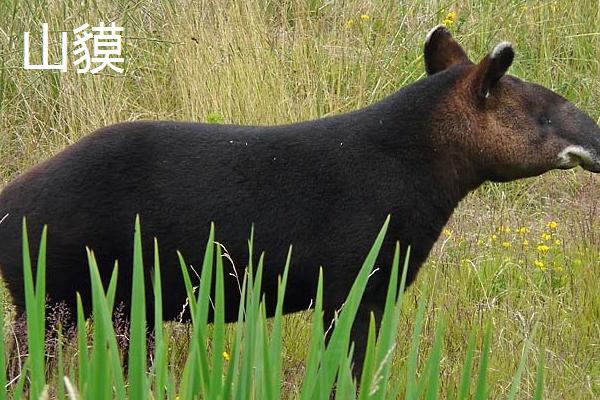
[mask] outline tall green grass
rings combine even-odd
[[[45,328],[45,273],[46,229],[42,234],[34,281],[25,220],[23,224],[23,258],[29,349],[20,378],[2,396],[44,398],[55,392],[57,397],[107,399],[158,399],[237,398],[280,399],[282,384],[282,316],[285,288],[292,255],[291,249],[279,284],[276,311],[272,320],[267,319],[261,288],[263,262],[262,255],[254,269],[252,256],[243,279],[238,321],[234,328],[230,354],[225,351],[223,256],[220,245],[214,242],[215,227],[211,226],[204,257],[198,294],[188,285],[188,298],[192,315],[192,331],[184,368],[174,372],[167,361],[168,350],[164,340],[160,301],[155,302],[155,340],[152,357],[148,358],[146,343],[147,334],[144,285],[144,262],[142,258],[140,223],[138,218],[135,224],[130,335],[127,369],[123,367],[114,328],[111,322],[118,271],[116,267],[106,290],[101,280],[93,252],[88,250],[89,273],[91,277],[93,318],[92,341],[88,342],[87,329],[80,298],[78,302],[77,334],[78,362],[65,371],[60,361],[58,371],[46,371]],[[352,344],[350,340],[351,327],[387,229],[389,218],[384,224],[363,264],[326,343],[322,317],[323,275],[319,274],[308,355],[299,398],[318,399],[338,398],[379,399],[403,397],[407,399],[438,399],[441,377],[439,368],[443,352],[444,322],[438,323],[431,352],[426,355],[419,350],[424,320],[426,297],[420,299],[412,341],[397,341],[408,260],[408,254],[400,277],[400,253],[397,245],[393,260],[384,313],[378,335],[372,318],[363,372],[357,383],[352,374]],[[489,393],[486,380],[491,330],[488,323],[478,371],[472,377],[474,341],[470,342],[458,399],[487,399]],[[401,393],[399,380],[391,380],[393,353],[397,345],[411,348],[406,364],[405,391]],[[161,298],[159,252],[155,242],[154,273],[154,294]],[[523,360],[513,379],[510,399],[516,398],[529,344],[524,347]],[[541,398],[543,376],[540,372],[534,398]],[[189,281],[188,269],[182,257],[182,279]],[[214,306],[214,322],[209,330],[208,311]],[[57,353],[61,361],[63,343],[59,341]],[[422,358],[425,367],[418,369],[417,358]],[[4,358],[0,358],[0,370],[6,370]],[[215,289],[211,292],[214,279]]]

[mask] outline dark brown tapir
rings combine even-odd
[[[176,254],[179,249],[189,263],[199,267],[211,221],[215,222],[218,242],[224,245],[238,269],[247,263],[247,240],[253,223],[255,227],[255,251],[265,250],[264,290],[269,313],[273,314],[277,285],[291,243],[294,248],[285,301],[285,313],[306,309],[315,295],[319,266],[324,270],[324,317],[327,324],[344,301],[360,267],[387,215],[392,215],[386,239],[354,325],[355,359],[359,370],[363,357],[370,310],[379,318],[384,301],[394,245],[399,240],[403,254],[409,244],[412,249],[407,281],[410,285],[456,206],[466,195],[486,181],[508,181],[581,165],[585,170],[600,173],[600,129],[593,120],[561,96],[549,90],[505,74],[515,55],[510,43],[501,43],[475,65],[445,28],[438,27],[428,33],[423,54],[428,76],[365,108],[345,114],[305,122],[276,126],[241,126],[162,121],[129,122],[102,128],[15,179],[0,193],[0,216],[6,216],[0,225],[0,267],[15,304],[22,311],[24,306],[21,237],[22,218],[26,215],[31,239],[37,243],[43,224],[48,224],[47,289],[51,301],[61,301],[75,311],[75,293],[79,291],[89,312],[90,292],[85,246],[95,250],[103,279],[108,280],[116,258],[120,266],[116,301],[130,303],[133,221],[140,213],[146,261],[152,260],[152,237],[158,237],[162,258],[163,308],[165,319],[175,318],[181,312],[186,293]],[[226,273],[226,321],[235,321],[240,296],[237,279]],[[147,308],[152,311],[153,299],[149,294]]]

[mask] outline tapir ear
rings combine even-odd
[[[468,58],[465,52],[462,48],[452,37],[447,28],[443,25],[439,25],[433,29],[427,34],[424,49],[425,68],[428,76],[444,70],[450,67],[458,64],[471,65],[472,63]]]
[[[475,72],[474,85],[477,95],[483,98],[489,97],[490,91],[497,83],[506,72],[512,63],[514,58],[514,51],[511,44],[507,42],[502,42],[495,47],[493,51],[484,58],[478,65]]]

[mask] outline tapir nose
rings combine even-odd
[[[594,124],[595,126],[591,135],[592,139],[592,148],[591,152],[595,156],[586,164],[582,164],[583,168],[589,171],[596,173],[600,173],[600,128],[595,122]]]
[[[583,163],[581,164],[583,168],[594,173],[600,173],[600,144],[599,142],[596,148],[597,148],[595,155],[596,155],[594,159],[593,159],[589,162]]]
[[[600,127],[592,118],[572,104],[567,102],[562,107],[562,111],[566,117],[564,121],[568,121],[564,126],[566,129],[566,138],[570,144],[560,152],[558,158],[559,168],[571,168],[579,165],[586,170],[596,173],[600,173]]]
[[[571,145],[564,149],[559,155],[559,166],[565,168],[571,168],[579,165],[586,170],[596,173],[600,173],[600,155],[599,151],[589,150],[584,147],[576,145]]]

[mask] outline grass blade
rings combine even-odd
[[[190,351],[183,371],[183,375],[180,392],[183,399],[191,399],[201,393],[207,394],[209,390],[209,374],[208,357],[206,349],[199,346],[204,346],[205,342],[205,328],[207,321],[211,290],[214,252],[214,224],[211,224],[209,238],[206,247],[200,279],[200,287],[197,299],[193,294],[186,265],[180,254],[180,262],[184,276],[188,276],[188,280],[186,284],[190,306],[190,310],[194,310],[192,317],[193,332],[192,333]]]
[[[305,372],[300,394],[300,399],[310,399],[315,390],[317,379],[317,375],[319,371],[319,367],[325,347],[324,336],[322,302],[323,294],[323,271],[320,267],[319,273],[316,297],[312,323],[312,329],[311,333],[309,354],[307,359]]]
[[[421,334],[424,322],[424,315],[427,297],[425,293],[422,293],[419,302],[411,344],[411,348],[407,363],[406,390],[405,398],[409,400],[416,400],[418,397],[418,388],[417,365],[420,343]]]
[[[515,400],[520,384],[522,374],[524,370],[528,354],[531,347],[533,339],[535,336],[537,328],[537,324],[534,326],[532,331],[525,343],[520,362],[517,371],[514,376],[512,381],[511,390],[508,397],[509,400]]]
[[[335,399],[343,400],[356,398],[356,393],[354,381],[352,373],[352,360],[354,349],[354,344],[352,344],[349,352],[340,365],[337,381],[335,395]],[[371,319],[370,330],[375,330],[374,319]]]
[[[292,247],[290,246],[286,260],[283,275],[278,282],[278,296],[275,313],[272,320],[271,339],[266,350],[270,356],[266,361],[265,366],[265,375],[268,380],[266,387],[268,391],[267,394],[268,398],[275,399],[280,399],[281,383],[282,361],[281,353],[282,345],[282,319],[285,291],[292,254]]]
[[[474,398],[478,400],[482,400],[487,398],[487,380],[488,362],[490,349],[491,335],[491,324],[488,323],[484,340],[483,347],[481,355],[481,359],[478,374],[477,384]]]
[[[223,387],[224,387],[222,399],[228,399],[233,398],[236,393],[239,386],[239,370],[238,372],[239,361],[241,357],[242,341],[243,328],[237,327],[234,342],[231,351],[230,359],[225,376]],[[245,302],[247,287],[248,285],[247,274],[244,274],[244,276],[241,288],[240,302],[238,310],[238,325],[244,324],[245,306]]]
[[[457,398],[459,400],[463,400],[467,399],[469,395],[474,356],[476,335],[475,330],[473,330],[470,335],[467,347],[467,352],[463,368],[461,379],[459,386],[459,390]]]
[[[439,397],[440,375],[440,365],[442,350],[444,329],[445,325],[443,321],[440,321],[437,326],[435,336],[435,340],[428,361],[428,377],[425,381],[421,379],[427,386],[427,391],[426,400],[435,400]]]
[[[45,384],[45,351],[44,347],[45,329],[45,293],[43,284],[44,280],[40,276],[40,264],[44,270],[45,261],[38,257],[38,263],[37,283],[41,284],[40,288],[34,287],[32,268],[26,222],[23,217],[22,229],[23,266],[27,327],[28,333],[27,337],[29,348],[29,357],[31,368],[30,372],[31,376],[31,396],[38,398],[43,391]],[[40,256],[45,254],[44,246],[45,248],[46,229],[44,228],[40,245]]]
[[[112,274],[109,283],[106,296],[109,312],[112,315],[114,308],[114,303],[115,299],[117,282],[118,272],[118,263],[119,262],[115,261]]]
[[[543,398],[544,380],[545,357],[545,353],[543,350],[540,355],[540,359],[536,376],[536,382],[535,391],[533,395],[533,400],[540,400]]]
[[[131,311],[129,360],[128,365],[129,367],[128,376],[129,398],[136,399],[140,399],[145,398],[148,392],[146,374],[146,319],[145,296],[144,273],[141,238],[140,219],[138,214],[135,220],[135,224],[133,264]]]
[[[89,379],[89,359],[87,338],[86,331],[86,324],[81,297],[79,293],[77,293],[77,331],[78,353],[78,378],[79,392],[82,394],[83,398],[87,398],[87,390]]]
[[[196,298],[190,276],[188,271],[188,267],[184,259],[182,254],[178,251],[177,253],[186,291],[187,295],[187,299],[190,311],[190,315],[193,323],[195,322],[196,314]]]
[[[383,398],[386,391],[386,384],[389,378],[393,351],[395,347],[401,308],[409,257],[409,249],[405,258],[404,267],[400,284],[398,286],[398,276],[400,253],[400,248],[399,243],[396,243],[386,298],[386,302],[379,331],[379,335],[376,345],[376,354],[372,374],[368,375],[363,374],[361,381],[361,387],[366,389],[360,392],[361,399],[370,398]]]
[[[37,260],[37,268],[35,290],[35,295],[37,302],[37,310],[39,313],[37,316],[39,324],[37,325],[40,327],[45,327],[45,317],[46,295],[46,252],[47,232],[47,228],[45,225],[42,231]]]
[[[225,339],[225,323],[224,290],[223,261],[220,246],[216,246],[216,271],[215,294],[215,302],[213,328],[212,349],[213,354],[212,365],[212,373],[210,379],[210,385],[209,398],[218,398],[222,391],[222,386],[223,364],[224,359],[223,355]]]
[[[154,302],[154,327],[155,349],[153,370],[155,379],[154,384],[154,397],[161,400],[164,396],[168,370],[167,357],[167,345],[164,339],[163,331],[162,298],[162,287],[159,252],[157,239],[154,239],[154,271],[153,280]]]
[[[375,316],[371,312],[370,317],[365,356],[361,378],[361,382],[365,381],[364,389],[360,393],[360,398],[363,399],[371,392],[370,385],[365,383],[373,379],[375,364],[377,363],[376,344]],[[345,372],[341,368],[340,373]]]
[[[30,369],[30,358],[28,357],[25,361],[22,368],[21,373],[18,379],[12,394],[14,399],[20,399],[24,397],[23,392],[28,373]]]
[[[349,346],[351,328],[355,318],[370,275],[373,269],[377,256],[382,245],[389,222],[390,217],[388,216],[365,260],[353,285],[341,311],[324,354],[321,372],[318,376],[318,385],[323,385],[326,392],[330,392],[333,386],[340,364],[344,359],[347,354]]]
[[[118,348],[114,331],[106,294],[104,290],[95,258],[92,252],[88,249],[88,261],[91,278],[92,290],[92,304],[94,319],[94,343],[90,360],[90,378],[93,370],[94,379],[90,379],[89,393],[98,398],[116,398],[120,400],[126,398],[125,382],[118,352]],[[112,381],[113,385],[106,384]],[[112,392],[113,387],[115,392],[113,396]]]

